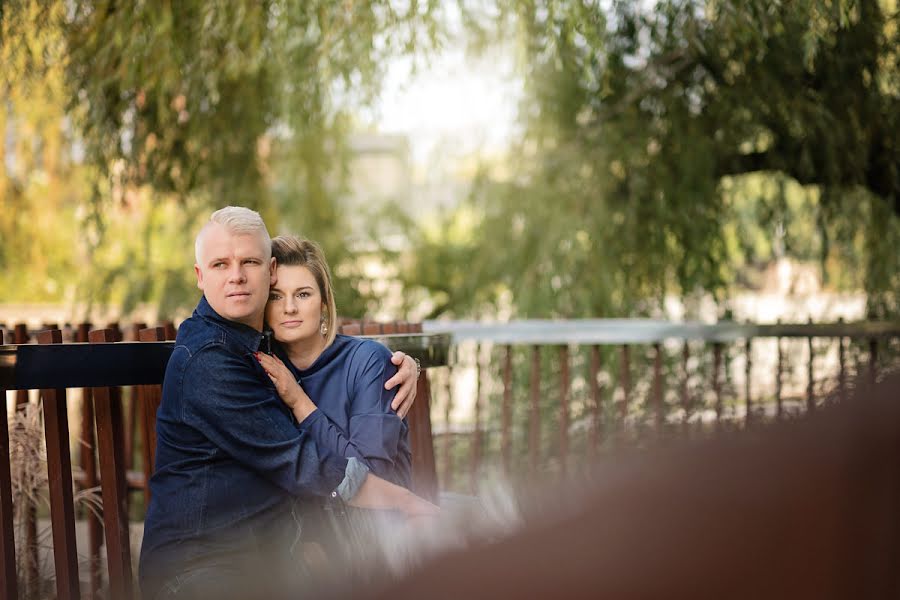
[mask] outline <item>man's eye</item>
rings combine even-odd
[[[213,268],[216,269],[221,268],[225,266],[225,263],[223,262],[218,262],[213,264]]]

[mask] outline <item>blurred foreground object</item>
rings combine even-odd
[[[372,597],[399,598],[593,597],[626,598],[896,598],[900,590],[900,378],[896,374],[874,389],[862,387],[852,400],[826,409],[804,420],[730,435],[700,443],[629,454],[597,465],[593,484],[555,492],[543,505],[568,507],[537,518],[517,534],[501,542],[474,547],[439,558],[418,573]]]

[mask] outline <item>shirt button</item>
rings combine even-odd
[[[332,498],[338,497],[337,496],[337,492],[335,491],[334,490],[331,494]]]

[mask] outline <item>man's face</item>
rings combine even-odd
[[[261,236],[250,234],[234,234],[219,224],[212,224],[203,234],[199,256],[200,263],[195,265],[198,283],[211,307],[224,318],[262,330],[264,312],[270,285],[275,282],[275,260],[267,257],[269,253]]]

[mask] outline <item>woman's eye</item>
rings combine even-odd
[[[309,292],[301,292],[297,294],[297,297],[302,298],[307,298],[310,296]]]

